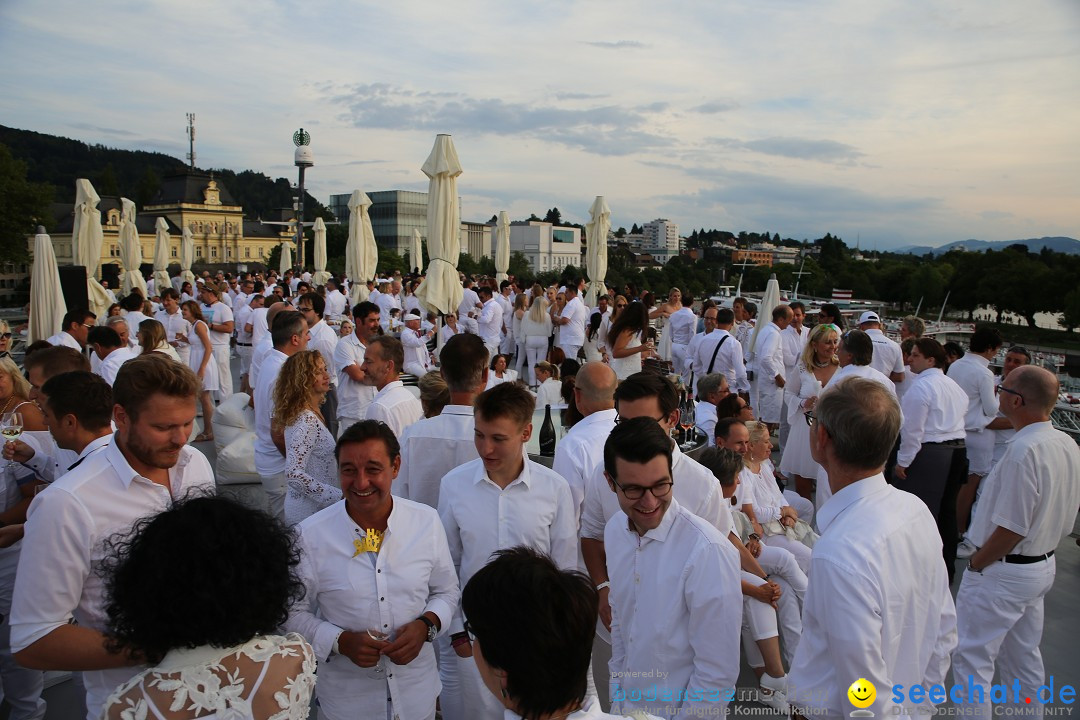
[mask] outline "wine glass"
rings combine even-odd
[[[0,417],[0,433],[4,438],[5,442],[12,442],[18,440],[21,435],[23,427],[23,421],[22,414],[18,412],[9,412]],[[10,474],[14,474],[14,461],[7,461],[5,470]]]
[[[381,609],[379,606],[379,602],[376,598],[373,602],[372,612],[371,616],[376,624],[366,629],[368,637],[379,642],[389,642],[392,638],[392,632],[387,628],[382,627],[378,624],[381,618]],[[372,667],[373,672],[382,675],[385,671],[383,665],[383,660],[381,655],[376,665]]]
[[[686,441],[682,448],[684,450],[689,450],[693,448],[694,444],[694,436],[693,429],[695,425],[695,405],[693,400],[688,398],[686,403],[680,413],[680,426],[682,427]]]

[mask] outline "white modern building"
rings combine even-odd
[[[660,218],[644,224],[642,229],[643,239],[642,249],[655,255],[659,250],[661,254],[677,255],[680,249],[679,225],[669,220]]]
[[[510,252],[521,252],[527,257],[533,270],[537,272],[552,270],[560,270],[569,265],[581,267],[581,238],[579,229],[570,227],[555,227],[550,223],[540,221],[512,222],[510,229]]]

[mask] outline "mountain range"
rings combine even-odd
[[[891,252],[919,255],[932,254],[936,256],[958,249],[979,252],[990,250],[1000,251],[1012,245],[1023,245],[1031,251],[1036,253],[1046,248],[1056,252],[1080,255],[1080,241],[1073,238],[1057,236],[1006,241],[985,241],[974,239],[958,241],[937,247],[908,245],[898,248]]]

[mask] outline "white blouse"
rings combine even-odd
[[[313,411],[305,410],[285,429],[287,493],[285,503],[285,516],[288,524],[292,526],[342,498],[335,462],[335,439]]]
[[[548,378],[537,388],[536,409],[542,409],[547,405],[556,406],[565,404],[562,394],[562,382],[553,378]]]

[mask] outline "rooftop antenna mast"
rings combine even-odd
[[[194,124],[195,116],[193,113],[187,113],[186,116],[188,123],[186,130],[189,140],[189,152],[186,157],[189,161],[189,166],[191,170],[195,170],[195,164],[196,156],[194,142],[195,144],[195,128]]]
[[[792,273],[797,278],[796,281],[793,293],[793,299],[798,301],[798,290],[801,279],[802,276],[812,274],[812,271],[804,271],[806,259],[806,255],[803,256],[799,271]]]

